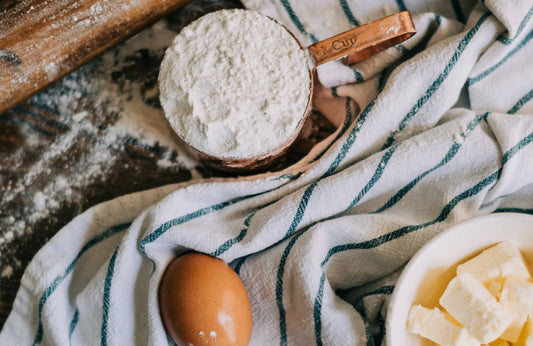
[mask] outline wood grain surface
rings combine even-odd
[[[45,0],[36,0],[14,1],[0,1],[0,86],[0,113],[4,111],[91,60],[108,48],[113,46],[184,4],[190,0],[67,0],[63,1]]]

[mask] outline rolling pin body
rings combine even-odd
[[[86,63],[107,49],[138,32],[148,25],[189,1],[186,0],[61,0],[12,0],[0,2],[0,114],[6,110]]]

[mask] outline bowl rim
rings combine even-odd
[[[424,256],[427,251],[433,247],[435,243],[439,243],[442,239],[460,231],[464,231],[464,228],[474,224],[482,224],[489,223],[495,219],[502,222],[502,219],[507,219],[511,220],[522,219],[533,224],[533,215],[525,213],[511,212],[497,212],[473,217],[457,223],[446,229],[431,239],[419,249],[417,251],[403,269],[396,283],[387,308],[387,313],[385,327],[386,333],[385,340],[387,346],[392,346],[392,339],[393,335],[389,332],[394,329],[391,327],[394,321],[392,317],[397,315],[392,313],[393,308],[402,297],[401,293],[402,289],[406,284],[406,280],[415,266],[418,266],[418,259]],[[480,249],[484,246],[480,245]]]

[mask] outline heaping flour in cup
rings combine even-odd
[[[287,141],[293,136],[309,101],[311,84],[310,68],[310,56],[290,33],[272,19],[255,12],[244,10],[223,10],[206,15],[183,29],[168,48],[161,66],[159,78],[161,104],[172,127],[183,140],[198,150],[209,155],[228,158],[249,158],[266,154]]]

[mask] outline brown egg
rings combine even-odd
[[[167,330],[178,345],[248,345],[252,331],[252,314],[250,301],[243,283],[233,269],[221,260],[204,254],[196,253],[191,253],[179,257],[172,261],[167,268],[160,283],[159,302],[162,318]]]

